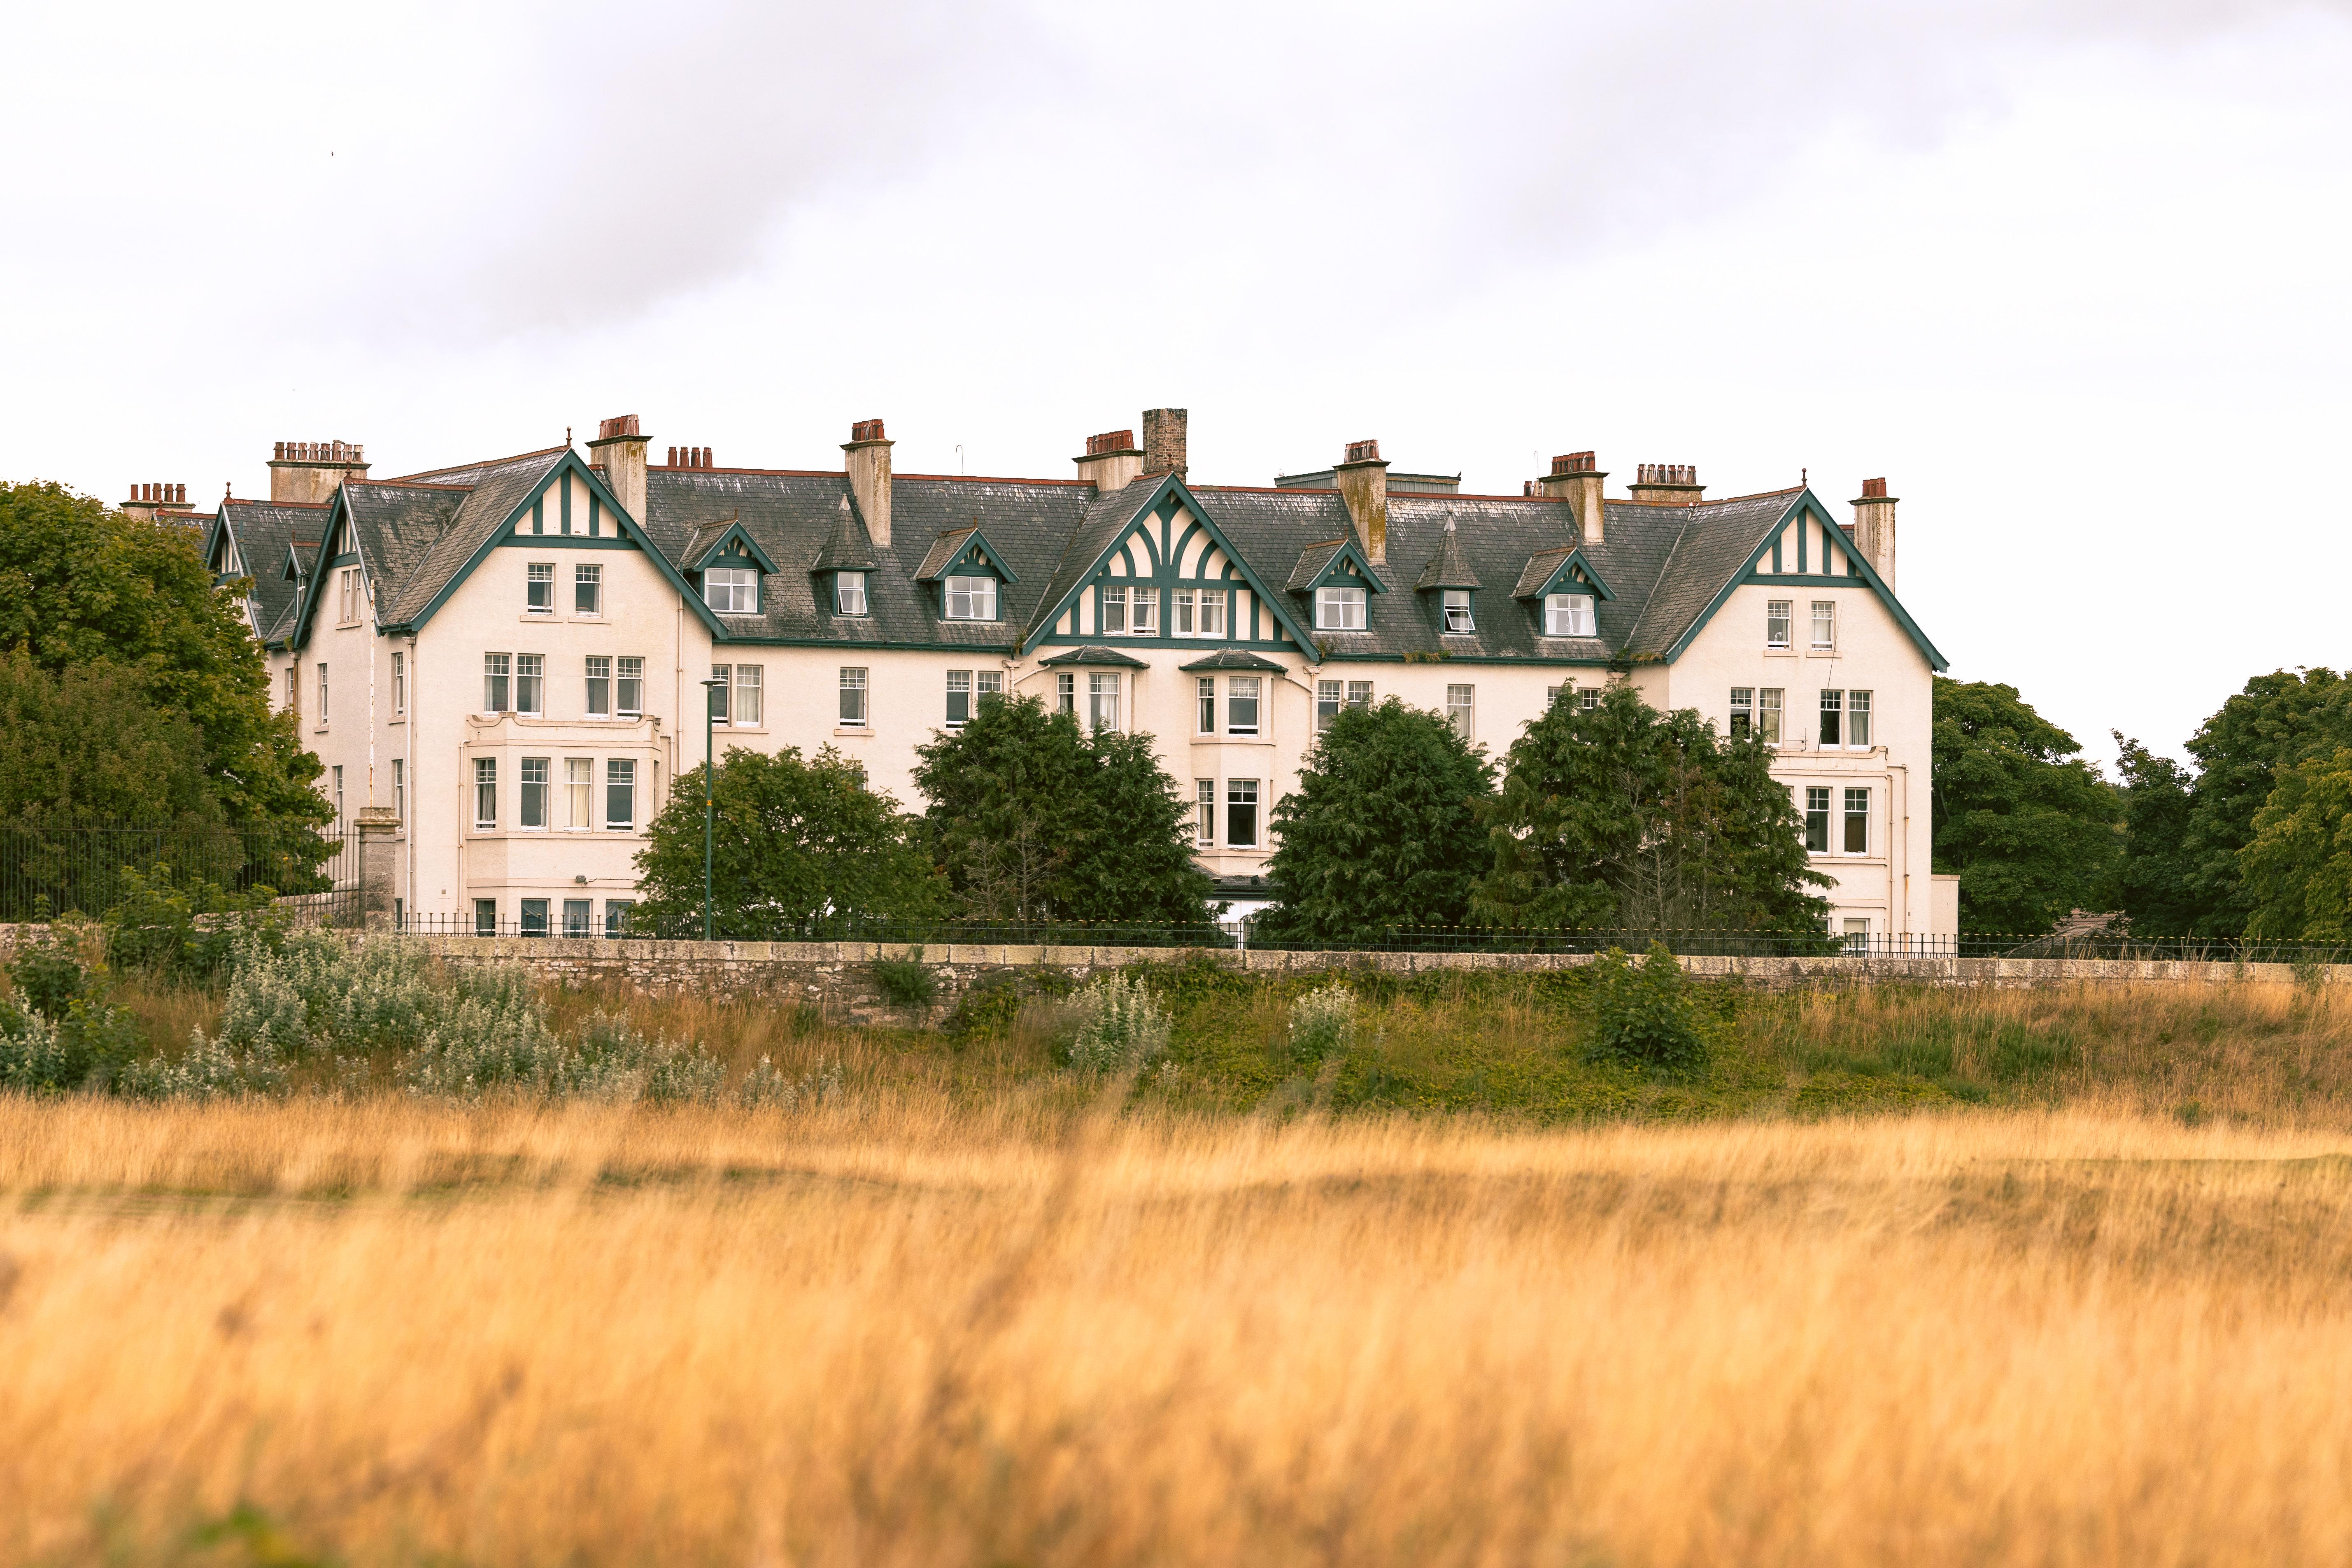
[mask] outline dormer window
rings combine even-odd
[[[1597,635],[1594,595],[1588,594],[1551,594],[1545,596],[1545,636],[1590,637]]]
[[[1316,629],[1360,631],[1366,628],[1367,589],[1360,587],[1340,586],[1322,586],[1316,589],[1315,605]]]
[[[710,609],[722,614],[757,614],[758,574],[751,567],[715,567],[707,568],[704,574],[705,602]]]
[[[944,618],[951,620],[991,621],[997,619],[997,581],[994,577],[951,575],[944,579]]]
[[[835,612],[842,616],[863,616],[869,614],[866,591],[866,573],[844,571],[835,574]]]
[[[1470,589],[1444,589],[1443,594],[1444,631],[1450,634],[1472,633],[1475,629]]]

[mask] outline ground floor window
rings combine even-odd
[[[479,936],[495,936],[497,932],[497,906],[494,899],[476,899],[474,902],[475,932]]]
[[[1851,952],[1866,953],[1869,946],[1870,922],[1866,917],[1845,917],[1842,922],[1842,933],[1845,946]]]
[[[1204,849],[1213,845],[1216,800],[1216,784],[1213,779],[1196,780],[1196,808],[1195,827],[1196,846]]]
[[[1830,847],[1831,789],[1826,786],[1805,786],[1805,848],[1811,853],[1826,853]]]
[[[549,900],[541,899],[522,899],[520,903],[519,931],[520,935],[544,937],[548,932]]]
[[[1258,842],[1259,785],[1256,780],[1229,780],[1226,788],[1226,824],[1225,843],[1230,847],[1255,847]]]
[[[586,937],[592,935],[592,900],[582,899],[569,899],[563,901],[563,935],[567,937]]]
[[[634,900],[608,900],[605,904],[604,934],[611,939],[626,935]]]

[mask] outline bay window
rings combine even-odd
[[[1239,736],[1255,736],[1260,731],[1260,677],[1233,677],[1228,679],[1227,733]]]
[[[1843,848],[1845,853],[1860,855],[1870,853],[1870,789],[1866,787],[1850,787],[1843,790]]]
[[[550,763],[548,759],[525,757],[520,761],[520,787],[518,818],[519,826],[525,828],[545,828],[548,825],[548,803]]]
[[[482,757],[475,759],[475,825],[478,829],[493,829],[497,824],[497,763],[495,758]]]
[[[1255,847],[1258,837],[1258,780],[1229,780],[1226,788],[1226,824],[1225,843],[1230,847]]]
[[[605,825],[608,830],[625,831],[634,827],[635,791],[635,764],[633,759],[607,759]]]
[[[1088,677],[1088,725],[1094,731],[1119,729],[1119,676],[1116,673],[1090,673]]]

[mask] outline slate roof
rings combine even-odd
[[[1041,666],[1076,666],[1080,665],[1146,668],[1147,662],[1126,651],[1098,645],[1084,645],[1065,650],[1040,659]]]
[[[325,522],[327,509],[323,504],[301,505],[232,499],[224,500],[215,516],[214,528],[226,527],[236,547],[245,572],[252,578],[249,595],[255,607],[255,624],[266,631],[293,605],[299,585],[284,580],[280,572],[289,550],[299,541],[307,541],[314,552]]]
[[[1180,669],[1186,672],[1218,670],[1280,671],[1285,668],[1276,662],[1242,649],[1225,648],[1181,665]]]
[[[1038,653],[1066,663],[1170,651],[1167,638],[1072,649],[1043,641],[1048,612],[1090,577],[1112,542],[1169,481],[1164,474],[1140,478],[1114,493],[1074,482],[899,474],[892,487],[893,544],[877,546],[843,472],[651,468],[641,533],[681,573],[730,526],[739,526],[779,568],[764,582],[760,614],[722,617],[728,639],[753,643],[1013,652],[1034,642]],[[1598,602],[1594,637],[1544,637],[1539,605],[1528,601],[1581,539],[1567,502],[1541,497],[1391,494],[1384,573],[1416,571],[1415,591],[1377,595],[1362,632],[1312,632],[1320,658],[1387,659],[1443,651],[1448,658],[1592,664],[1670,655],[1805,492],[1788,490],[1683,507],[1607,501],[1604,536],[1580,547],[1617,596]],[[389,626],[410,622],[425,610],[568,453],[560,447],[382,481],[350,481],[341,489]],[[1339,491],[1196,485],[1189,491],[1234,552],[1299,626],[1312,626],[1307,587],[1354,533]],[[977,528],[1013,577],[1001,586],[998,622],[946,622],[931,583]],[[281,551],[297,517],[324,521],[320,510],[229,501],[247,563],[257,560],[247,530],[277,529]],[[835,615],[825,574],[866,571],[868,614]],[[1439,586],[1474,589],[1474,632],[1444,633]],[[256,575],[265,622],[282,634],[292,587]],[[1211,648],[1184,668],[1265,668],[1256,654]]]

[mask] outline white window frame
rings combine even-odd
[[[1191,588],[1178,588],[1171,591],[1171,636],[1187,637],[1196,636],[1197,591]]]
[[[567,757],[565,761],[566,827],[583,831],[593,827],[595,776],[595,760],[592,757]]]
[[[551,759],[544,757],[524,757],[520,759],[519,784],[518,828],[543,831],[550,826]],[[538,822],[531,822],[534,788],[537,792]],[[535,766],[539,776],[532,778]]]
[[[1223,588],[1202,588],[1198,591],[1197,637],[1223,638],[1226,636],[1229,620],[1228,608],[1231,598],[1231,591]]]
[[[545,656],[534,653],[520,653],[515,656],[514,677],[514,711],[522,715],[543,717],[545,708]]]
[[[1475,733],[1475,685],[1450,682],[1446,688],[1446,714],[1448,721],[1465,742],[1473,741]]]
[[[731,701],[732,670],[730,665],[714,665],[710,668],[710,676],[715,684],[706,688],[706,703],[709,722],[716,727],[727,727],[731,721]]]
[[[1216,698],[1214,678],[1202,675],[1196,679],[1196,692],[1195,715],[1197,734],[1211,735],[1215,732]]]
[[[391,656],[393,709],[395,716],[405,716],[407,702],[406,660],[404,652],[395,650]]]
[[[1317,587],[1315,595],[1315,626],[1318,630],[1360,631],[1367,629],[1369,589],[1360,586],[1332,584]]]
[[[1225,797],[1226,813],[1225,841],[1227,847],[1234,848],[1259,848],[1264,826],[1258,780],[1229,779],[1226,784]],[[1233,829],[1235,811],[1245,807],[1249,814],[1250,832],[1246,838],[1235,838]]]
[[[1603,695],[1602,689],[1598,687],[1578,687],[1577,697],[1580,710],[1583,711],[1594,711],[1600,709]]]
[[[1345,682],[1345,706],[1369,710],[1375,702],[1375,683],[1369,679],[1349,679]]]
[[[482,712],[488,715],[511,711],[513,655],[506,652],[486,652],[484,656],[483,675],[484,682]]]
[[[1121,676],[1118,671],[1088,671],[1087,722],[1094,731],[1120,730]]]
[[[1842,792],[1838,843],[1840,853],[1860,857],[1870,856],[1874,832],[1872,816],[1872,789],[1868,786],[1845,786]],[[1861,842],[1859,848],[1853,842],[1858,824]]]
[[[1785,732],[1785,689],[1779,688],[1759,688],[1757,694],[1757,734],[1759,742],[1765,745],[1777,748],[1783,743]]]
[[[1871,689],[1848,689],[1846,697],[1845,729],[1845,743],[1850,749],[1867,750],[1873,747],[1873,693]]]
[[[1105,584],[1097,589],[1097,627],[1103,636],[1124,636],[1127,632],[1128,591],[1125,583]]]
[[[1076,672],[1062,670],[1055,673],[1055,712],[1076,718]]]
[[[870,729],[870,708],[869,668],[866,667],[839,667],[839,728]]]
[[[1316,705],[1316,731],[1318,734],[1328,730],[1344,707],[1344,687],[1340,679],[1326,679],[1318,680]]]
[[[707,606],[716,613],[734,615],[754,615],[759,613],[759,573],[752,567],[712,566],[704,570],[704,596]]]
[[[1160,628],[1160,593],[1155,585],[1145,584],[1130,584],[1129,596],[1129,636],[1158,637]]]
[[[394,756],[391,760],[392,779],[395,818],[404,826],[406,822],[405,810],[405,791],[406,784],[404,767],[405,758]]]
[[[602,568],[600,563],[577,563],[574,573],[574,605],[572,614],[579,617],[602,618],[604,614]],[[587,601],[585,607],[581,604],[583,595]]]
[[[1793,625],[1793,600],[1768,599],[1767,610],[1766,647],[1773,649],[1787,649],[1792,647]]]
[[[607,719],[613,715],[614,687],[612,671],[614,659],[608,655],[590,655],[583,658],[583,700],[585,715],[590,718]]]
[[[1448,634],[1460,635],[1475,633],[1475,628],[1471,590],[1459,588],[1441,589],[1444,632]]]
[[[1804,785],[1803,816],[1806,851],[1809,855],[1831,853],[1834,842],[1833,788],[1824,785]],[[1812,839],[1813,822],[1817,814],[1821,820],[1821,847],[1814,848]]]
[[[1754,735],[1755,688],[1733,687],[1730,690],[1726,734],[1731,738]]]
[[[1820,689],[1818,700],[1816,743],[1821,748],[1842,748],[1843,744],[1843,690],[1835,689]],[[1834,737],[1829,733],[1833,727],[1839,731]]]
[[[1208,848],[1215,844],[1215,820],[1218,793],[1216,781],[1213,778],[1196,779],[1194,832],[1197,848]]]
[[[476,757],[474,772],[475,799],[474,825],[477,831],[494,831],[497,826],[497,761],[495,757]]]
[[[1591,594],[1557,593],[1546,595],[1544,604],[1544,636],[1559,637],[1591,637],[1597,636],[1596,596]]]
[[[1256,738],[1264,729],[1264,682],[1256,676],[1235,676],[1227,679],[1227,735]],[[1246,704],[1247,721],[1243,720],[1244,704]]]
[[[611,831],[633,831],[635,824],[636,784],[636,760],[630,758],[608,758],[605,766],[605,788],[604,827]],[[626,820],[617,819],[613,812],[615,800],[626,801]]]
[[[967,669],[950,669],[946,672],[944,727],[958,731],[970,721],[973,711],[973,671]]]
[[[317,673],[318,709],[316,722],[320,729],[326,727],[330,721],[330,679],[329,662],[320,660],[316,666]]]
[[[1811,649],[1814,651],[1833,651],[1836,647],[1836,601],[1811,601]]]
[[[641,656],[621,656],[615,660],[614,714],[621,719],[635,719],[643,717],[646,684],[645,660]],[[628,699],[633,695],[636,698],[633,704]]]
[[[554,615],[553,595],[555,574],[555,563],[527,563],[525,615],[538,617],[551,617]]]
[[[738,729],[764,727],[764,666],[738,664],[734,668],[732,693],[732,725]]]
[[[867,595],[867,574],[862,571],[843,571],[835,573],[835,614],[846,616],[867,616],[870,613]]]
[[[345,821],[344,769],[342,765],[337,764],[331,768],[331,792],[334,814],[335,828],[338,834],[346,831]]]
[[[992,622],[998,619],[998,580],[992,575],[951,575],[944,579],[942,595],[943,618],[950,620]]]

